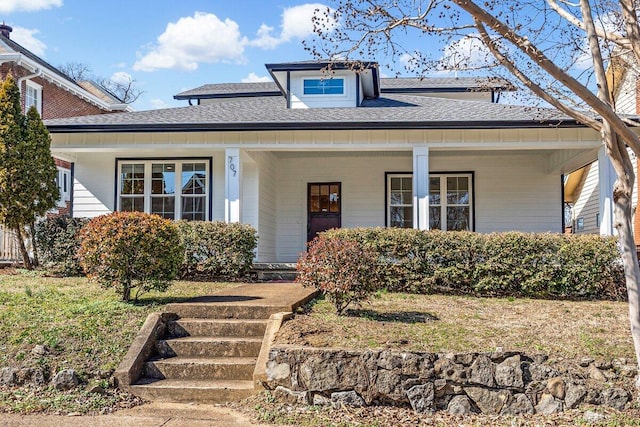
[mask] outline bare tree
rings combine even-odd
[[[88,81],[92,81],[99,85],[106,90],[123,103],[130,104],[136,101],[136,100],[145,93],[135,84],[138,82],[129,75],[125,73],[120,73],[118,79],[101,77],[94,74],[91,68],[88,64],[76,62],[69,62],[57,67],[70,78],[76,82]]]
[[[632,228],[632,193],[636,174],[626,147],[640,156],[640,138],[629,128],[639,124],[616,112],[612,95],[608,86],[606,68],[612,61],[630,59],[640,65],[640,28],[637,17],[640,4],[638,0],[600,1],[579,0],[575,3],[559,0],[486,0],[480,3],[467,0],[342,0],[333,2],[334,9],[318,10],[314,22],[317,38],[306,46],[318,57],[336,57],[349,61],[355,56],[375,56],[379,53],[408,57],[407,68],[420,74],[443,69],[458,69],[460,65],[474,63],[472,68],[489,70],[499,74],[506,71],[539,98],[580,122],[599,132],[617,175],[613,190],[614,208],[614,222],[622,252],[628,295],[631,330],[637,362],[640,369],[640,274]],[[418,31],[427,40],[437,40],[438,44],[423,41],[423,45],[432,46],[474,40],[482,42],[482,48],[469,49],[468,56],[486,53],[485,61],[451,61],[452,53],[446,49],[433,53],[415,46],[407,47],[407,31]],[[327,17],[341,24],[332,29],[326,27]],[[640,375],[635,382],[640,389]]]

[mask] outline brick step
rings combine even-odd
[[[237,401],[248,397],[252,395],[254,391],[253,381],[206,380],[157,379],[149,378],[142,378],[130,387],[133,394],[146,400],[185,403],[217,404],[232,401]]]
[[[285,306],[244,305],[222,304],[215,304],[204,302],[202,303],[176,303],[168,304],[166,308],[167,312],[175,313],[181,318],[216,319],[268,319],[274,313],[286,311],[291,311],[291,306]]]
[[[143,376],[149,378],[166,379],[200,379],[229,380],[252,380],[253,373],[257,359],[253,357],[208,358],[197,358],[175,357],[170,359],[153,360],[145,362],[143,369]]]
[[[267,320],[261,319],[205,319],[183,318],[178,320],[168,322],[167,329],[168,338],[177,338],[191,336],[211,336],[262,337],[265,332]]]
[[[175,339],[163,340],[159,340],[156,345],[157,354],[162,358],[168,358],[177,356],[184,357],[257,357],[259,354],[263,338],[259,337],[184,337]]]

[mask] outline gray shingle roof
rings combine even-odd
[[[49,120],[45,122],[51,132],[86,131],[123,131],[250,130],[301,129],[326,129],[461,128],[542,127],[552,125],[577,125],[572,119],[562,115],[556,110],[472,101],[466,101],[400,94],[389,94],[377,99],[366,100],[360,108],[345,108],[288,109],[283,97],[267,97],[239,98],[211,104],[165,109]]]
[[[497,90],[511,90],[512,86],[506,80],[500,79],[464,77],[440,77],[436,78],[380,78],[380,88],[382,93],[409,92],[422,91],[429,92],[450,90],[451,91],[467,91],[480,90],[484,91]],[[182,92],[174,96],[175,99],[181,99],[215,97],[226,98],[234,95],[243,96],[281,96],[280,88],[273,82],[255,82],[253,83],[232,83],[206,84],[199,87]]]

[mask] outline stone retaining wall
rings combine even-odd
[[[267,365],[267,379],[263,384],[267,389],[274,390],[280,398],[301,403],[321,405],[330,404],[337,406],[344,404],[358,406],[381,404],[408,406],[419,412],[447,411],[453,414],[481,413],[510,415],[539,413],[550,414],[577,407],[583,403],[609,406],[622,410],[632,399],[632,394],[623,386],[632,383],[637,371],[634,365],[622,359],[606,363],[586,358],[576,362],[570,370],[560,372],[548,363],[546,356],[511,352],[444,354],[374,350],[358,351],[284,346],[272,347]]]

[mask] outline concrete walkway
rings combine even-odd
[[[112,414],[95,416],[67,416],[0,414],[0,427],[30,427],[34,426],[51,427],[186,427],[230,427],[261,426],[265,425],[251,423],[249,418],[238,412],[222,406],[186,404],[160,402],[143,405],[129,409],[118,411]]]

